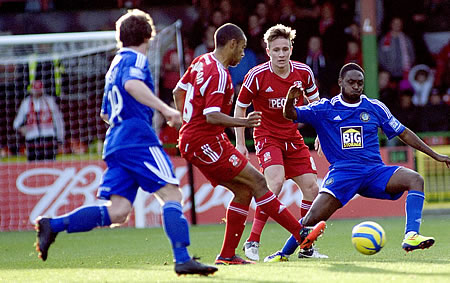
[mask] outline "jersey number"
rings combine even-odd
[[[183,116],[183,120],[187,123],[189,122],[192,117],[193,111],[193,106],[191,102],[192,102],[194,94],[194,88],[193,86],[189,84],[186,93],[184,105]]]
[[[113,85],[112,89],[108,93],[108,99],[110,103],[111,107],[111,117],[109,117],[109,123],[112,127],[114,124],[114,118],[117,117],[118,121],[122,121],[122,118],[120,117],[120,113],[123,108],[123,99],[119,90],[117,86]]]

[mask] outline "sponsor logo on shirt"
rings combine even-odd
[[[269,108],[272,109],[282,109],[284,107],[286,100],[285,96],[280,98],[269,98],[268,100],[269,104]]]
[[[266,92],[273,92],[274,91],[271,87],[270,85],[265,91]]]
[[[339,116],[341,115],[338,115],[334,117],[333,120],[337,121],[341,121],[343,119]]]
[[[343,149],[363,148],[363,130],[362,126],[353,126],[349,127],[341,127],[340,129],[342,148]]]
[[[390,122],[389,120],[389,124],[396,132],[400,129],[401,125],[399,121],[394,117],[391,117]]]

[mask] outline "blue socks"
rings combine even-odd
[[[298,246],[297,240],[291,235],[287,241],[286,242],[281,251],[284,255],[291,255],[294,253]]]
[[[297,241],[293,235],[291,235],[286,242],[281,251],[284,255],[292,255],[295,251],[299,245],[297,242]],[[303,227],[302,222],[302,217],[299,221],[299,222]]]
[[[410,190],[407,195],[405,208],[406,212],[406,221],[405,234],[412,231],[419,233],[421,222],[422,212],[424,200],[425,199],[424,192]]]
[[[162,208],[164,229],[172,245],[174,256],[176,263],[183,263],[189,261],[191,258],[187,250],[187,248],[190,244],[189,232],[188,223],[182,212],[182,205],[178,202],[171,201],[166,203]]]
[[[108,211],[106,206],[89,206],[85,207],[81,207],[63,216],[50,219],[51,228],[53,232],[60,232],[65,230],[69,233],[80,232],[84,232],[89,231],[96,227],[108,226],[112,224],[111,223]]]

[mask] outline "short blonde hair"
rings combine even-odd
[[[273,26],[266,31],[264,35],[264,40],[267,46],[268,47],[269,47],[269,43],[280,37],[282,38],[289,39],[289,40],[292,46],[294,40],[296,36],[296,30],[293,29],[289,27],[285,26],[281,24],[276,24],[278,25]]]

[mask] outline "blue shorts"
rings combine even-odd
[[[157,191],[162,187],[169,183],[178,185],[179,183],[174,174],[173,166],[170,159],[160,146],[152,146],[143,148],[131,148],[118,150],[108,156],[105,160],[108,169],[104,173],[102,182],[97,193],[97,198],[109,200],[112,195],[118,195],[126,198],[133,204],[139,187],[148,192],[153,193]]]
[[[396,194],[390,194],[385,192],[386,187],[392,175],[401,167],[399,166],[389,166],[382,164],[379,165],[359,167],[354,167],[349,165],[348,169],[344,168],[334,169],[330,170],[324,179],[319,192],[325,192],[332,195],[341,202],[342,206],[344,206],[357,194],[370,198],[380,199],[395,200],[402,196],[403,192]]]

